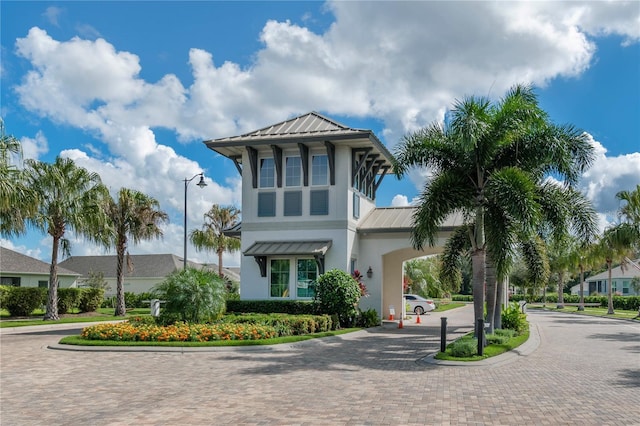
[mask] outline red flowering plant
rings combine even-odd
[[[360,289],[361,296],[366,297],[370,296],[369,295],[368,291],[365,284],[362,282],[362,278],[363,278],[362,274],[356,268],[351,275],[358,284]]]

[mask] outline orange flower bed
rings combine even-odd
[[[100,324],[84,328],[81,334],[82,338],[93,340],[136,341],[180,341],[201,342],[223,340],[256,340],[277,337],[278,333],[274,327],[254,324],[189,324],[183,323],[167,326],[162,326],[147,324],[134,324],[130,322],[111,324]]]

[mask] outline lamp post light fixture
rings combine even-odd
[[[185,178],[184,181],[184,248],[183,265],[183,269],[186,269],[187,265],[187,188],[189,183],[197,177],[200,176],[200,181],[196,184],[201,188],[207,187],[207,183],[204,181],[204,177],[203,173],[198,173],[190,179]]]

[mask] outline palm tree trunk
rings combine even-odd
[[[51,258],[50,273],[48,295],[44,320],[59,320],[57,291],[58,287],[57,266],[57,262],[60,238],[54,235],[53,238],[52,257]]]
[[[564,273],[559,271],[558,276],[558,297],[556,309],[562,309],[564,308],[563,287],[563,277]]]
[[[124,275],[124,262],[125,250],[123,246],[119,244],[117,248],[117,268],[116,291],[116,305],[115,309],[114,316],[126,316],[126,305],[125,301],[123,285]]]
[[[496,287],[496,300],[494,316],[494,330],[502,328],[501,321],[502,307],[502,303],[505,293],[506,280],[501,280]]]
[[[487,313],[486,318],[488,325],[487,333],[492,334],[495,326],[494,322],[495,320],[495,313],[497,298],[496,277],[494,264],[490,256],[487,256],[486,261],[486,309]]]
[[[473,289],[474,317],[474,328],[476,337],[484,330],[478,330],[478,320],[483,319],[484,317],[484,297],[485,275],[485,260],[486,254],[485,249],[477,249],[472,254]]]
[[[612,260],[608,259],[607,258],[608,272],[608,314],[612,314],[616,313],[614,311],[612,297]]]
[[[578,311],[584,311],[584,269],[583,264],[579,265],[580,271],[580,298],[579,302]]]

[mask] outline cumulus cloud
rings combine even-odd
[[[47,19],[48,22],[57,27],[61,26],[60,25],[59,22],[59,18],[63,11],[64,10],[60,8],[55,6],[49,6],[42,15]]]
[[[181,180],[207,168],[176,153],[174,149],[157,142],[154,128],[173,130],[183,142],[229,136],[253,130],[296,114],[316,110],[336,115],[374,118],[385,124],[381,132],[390,147],[404,134],[435,120],[442,120],[452,100],[472,93],[499,96],[516,82],[528,82],[543,86],[553,78],[578,76],[591,65],[596,48],[592,37],[617,33],[629,44],[640,40],[637,2],[352,2],[332,1],[326,5],[336,20],[323,34],[287,21],[267,21],[258,36],[263,46],[253,56],[253,62],[243,66],[227,61],[217,65],[211,52],[194,48],[185,53],[194,79],[187,86],[170,70],[153,84],[141,78],[142,65],[136,53],[122,51],[103,38],[95,28],[88,26],[67,42],[53,39],[45,30],[35,27],[16,42],[16,53],[32,65],[16,90],[21,105],[39,116],[84,130],[109,147],[106,154],[98,155],[94,146],[62,153],[98,173],[114,190],[126,184],[167,201],[167,207],[179,212],[184,195]],[[638,182],[636,154],[617,157],[614,169],[604,153],[585,177],[585,188],[599,208],[614,208],[608,191],[623,188],[633,179]],[[189,220],[199,219],[212,202],[223,204],[240,204],[239,181],[215,182],[210,180],[207,189],[190,192]],[[408,177],[420,189],[428,176],[418,170]],[[52,6],[45,13],[53,23],[60,11]],[[35,139],[32,150],[36,156],[46,147]],[[408,197],[398,194],[393,203],[408,203]],[[166,234],[180,231],[169,227]],[[177,212],[172,219],[180,221]]]
[[[23,159],[39,159],[41,155],[45,154],[49,151],[47,139],[42,131],[38,131],[35,138],[23,137],[20,140],[22,148],[23,154]]]

